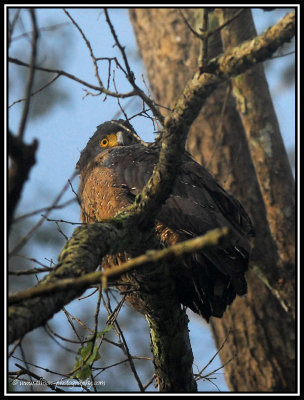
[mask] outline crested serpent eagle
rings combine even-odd
[[[162,207],[155,222],[155,231],[161,243],[166,246],[201,235],[212,229],[225,226],[229,228],[229,236],[224,245],[205,249],[184,258],[172,269],[176,292],[181,303],[208,320],[210,316],[221,317],[228,305],[232,303],[237,294],[242,295],[246,293],[247,287],[245,278],[250,250],[250,238],[254,233],[251,221],[241,204],[221,187],[206,169],[193,160],[189,153],[184,152],[181,167],[169,197]],[[144,143],[137,135],[129,122],[122,120],[106,122],[99,126],[81,153],[77,166],[80,176],[81,221],[88,223],[110,218],[127,206],[132,204],[137,194],[141,192],[152,173],[154,167],[158,160],[159,150],[157,143]],[[104,268],[110,268],[128,259],[128,254],[121,254],[105,256],[102,262]],[[144,312],[136,302],[136,295],[129,295],[126,300],[139,312]]]

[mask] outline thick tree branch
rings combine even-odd
[[[293,38],[295,34],[295,26],[296,22],[295,17],[295,10],[285,16],[276,24],[268,29],[262,34],[251,40],[245,41],[237,46],[225,51],[223,54],[210,61],[207,66],[202,68],[201,73],[205,70],[209,72],[214,71],[216,75],[223,78],[228,77],[235,76],[246,71],[246,70],[260,62],[262,62],[271,57],[279,47]]]
[[[255,65],[268,59],[284,43],[292,39],[295,33],[295,12],[291,12],[284,17],[274,26],[270,28],[263,34],[253,39],[243,43],[225,52],[220,56],[213,59],[196,74],[188,83],[182,95],[177,102],[172,113],[166,118],[165,123],[166,128],[175,131],[177,137],[183,140],[186,132],[194,121],[206,100],[219,84],[234,76],[239,75]]]
[[[113,282],[123,274],[131,271],[137,268],[158,263],[170,259],[177,259],[187,254],[200,251],[204,248],[217,245],[222,237],[228,233],[228,228],[218,228],[208,232],[204,235],[185,241],[161,250],[150,250],[146,253],[123,263],[114,269],[108,269],[103,272],[99,271],[86,274],[78,278],[70,278],[57,280],[53,283],[47,283],[36,286],[14,294],[10,295],[8,301],[11,306],[21,301],[31,299],[38,296],[47,295],[70,289],[85,289],[94,284],[102,283],[104,288],[107,288],[108,281]]]
[[[38,146],[38,141],[35,139],[32,144],[28,145],[10,132],[8,134],[8,151],[11,158],[11,165],[8,174],[8,230],[9,230],[13,219],[14,213],[18,203],[25,183],[29,176],[30,171],[36,161],[35,157]]]
[[[193,357],[188,330],[188,318],[184,309],[182,309],[178,299],[168,266],[166,264],[163,268],[149,269],[141,276],[140,283],[144,289],[143,293],[143,299],[148,308],[146,315],[150,330],[151,344],[153,355],[153,361],[155,369],[156,383],[160,392],[197,392],[197,386],[192,371]]]

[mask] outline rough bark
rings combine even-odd
[[[232,79],[232,90],[237,110],[242,122],[255,169],[260,189],[266,208],[266,215],[271,235],[277,248],[278,261],[275,271],[269,269],[267,265],[260,263],[258,272],[278,296],[284,307],[294,313],[295,309],[294,299],[295,285],[294,277],[295,241],[295,188],[291,170],[280,132],[279,126],[272,102],[262,65],[258,65],[251,70]],[[252,20],[245,15],[247,27],[244,35],[242,31],[245,21],[240,18],[232,22],[229,29],[222,30],[222,38],[225,50],[239,44],[242,39],[249,39],[257,34]],[[217,12],[220,24],[230,18],[235,11],[234,9],[227,9]]]
[[[136,272],[136,281],[142,289],[139,293],[142,301],[146,306],[146,310],[145,314],[150,328],[151,348],[153,355],[153,361],[155,369],[156,384],[160,392],[171,392],[175,393],[184,392],[197,392],[197,386],[192,371],[193,357],[188,331],[188,319],[184,309],[182,309],[176,294],[168,264],[155,268],[146,269],[145,272]]]
[[[216,343],[221,344],[231,328],[232,330],[229,342],[221,353],[223,363],[234,356],[234,361],[226,365],[226,378],[231,390],[239,391],[290,392],[295,391],[294,310],[294,261],[292,257],[294,246],[292,239],[293,226],[289,219],[294,213],[290,169],[286,162],[284,148],[280,138],[273,147],[273,141],[264,143],[270,133],[260,128],[271,125],[271,135],[278,137],[279,131],[262,69],[258,66],[248,73],[254,83],[259,78],[261,83],[263,100],[262,107],[268,118],[268,124],[258,112],[255,117],[255,129],[251,129],[252,124],[246,120],[247,114],[240,110],[240,101],[236,102],[231,94],[230,84],[222,84],[207,101],[202,111],[192,127],[188,145],[194,156],[208,167],[222,185],[236,196],[252,216],[257,233],[252,256],[251,270],[248,276],[249,288],[247,297],[237,299],[222,320],[212,319],[211,325]],[[200,41],[191,33],[177,9],[131,9],[130,14],[140,50],[145,64],[151,87],[157,102],[167,107],[172,107],[186,83],[196,70],[200,52]],[[240,31],[233,33],[238,41],[246,39],[253,34],[251,13],[247,9],[234,23]],[[244,93],[250,93],[250,102],[247,106],[260,105],[261,97],[258,91],[254,91],[247,81],[241,86],[236,84],[240,78],[235,78],[232,89],[235,96],[240,89]],[[202,15],[200,10],[183,9],[183,13],[193,27],[201,25]],[[220,36],[215,34],[210,42],[209,56],[213,57],[222,51]],[[224,46],[235,45],[233,41],[224,37]],[[209,15],[210,22],[215,23],[215,15],[222,11]],[[269,145],[273,153],[266,158]],[[282,231],[285,219],[288,232]],[[266,187],[264,179],[267,172],[269,177]],[[276,215],[283,206],[278,221]],[[229,33],[230,25],[224,29]],[[286,240],[289,231],[292,235]]]

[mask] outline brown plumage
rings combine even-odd
[[[246,293],[247,287],[245,278],[250,250],[249,238],[254,232],[250,219],[239,202],[229,194],[219,185],[205,168],[194,161],[186,151],[183,157],[183,162],[170,196],[162,207],[155,225],[155,231],[163,245],[170,245],[203,234],[211,229],[225,226],[229,227],[229,244],[224,247],[213,247],[185,258],[175,267],[172,275],[180,301],[185,305],[208,320],[210,316],[222,317],[227,305],[231,304],[237,294],[242,295]],[[79,193],[82,201],[81,220],[88,223],[111,217],[134,201],[135,196],[140,192],[152,173],[154,166],[158,160],[158,146],[154,143],[148,144],[141,141],[128,122],[120,120],[107,122],[99,126],[83,151],[77,164],[81,178]],[[110,267],[125,260],[128,254],[120,254],[116,256],[108,256],[103,259],[103,267]],[[133,306],[141,311],[136,305],[136,295],[128,299]]]

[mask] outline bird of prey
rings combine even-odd
[[[247,290],[245,277],[250,251],[250,239],[254,234],[252,222],[240,203],[220,186],[205,168],[193,160],[189,152],[184,152],[182,163],[169,197],[163,205],[155,221],[155,232],[163,246],[169,246],[181,241],[201,235],[212,229],[225,226],[229,228],[229,236],[224,245],[208,248],[184,258],[173,268],[172,277],[180,302],[207,320],[212,316],[221,317],[228,306],[232,303],[236,296],[245,294]],[[159,150],[157,142],[145,143],[138,136],[129,122],[124,120],[107,121],[100,125],[85,147],[76,166],[80,175],[81,221],[91,223],[113,217],[117,213],[131,204],[149,179],[158,160]],[[112,267],[129,258],[127,253],[103,257],[103,268]],[[128,300],[134,308],[141,312],[140,307],[136,307],[136,299],[130,295]]]

